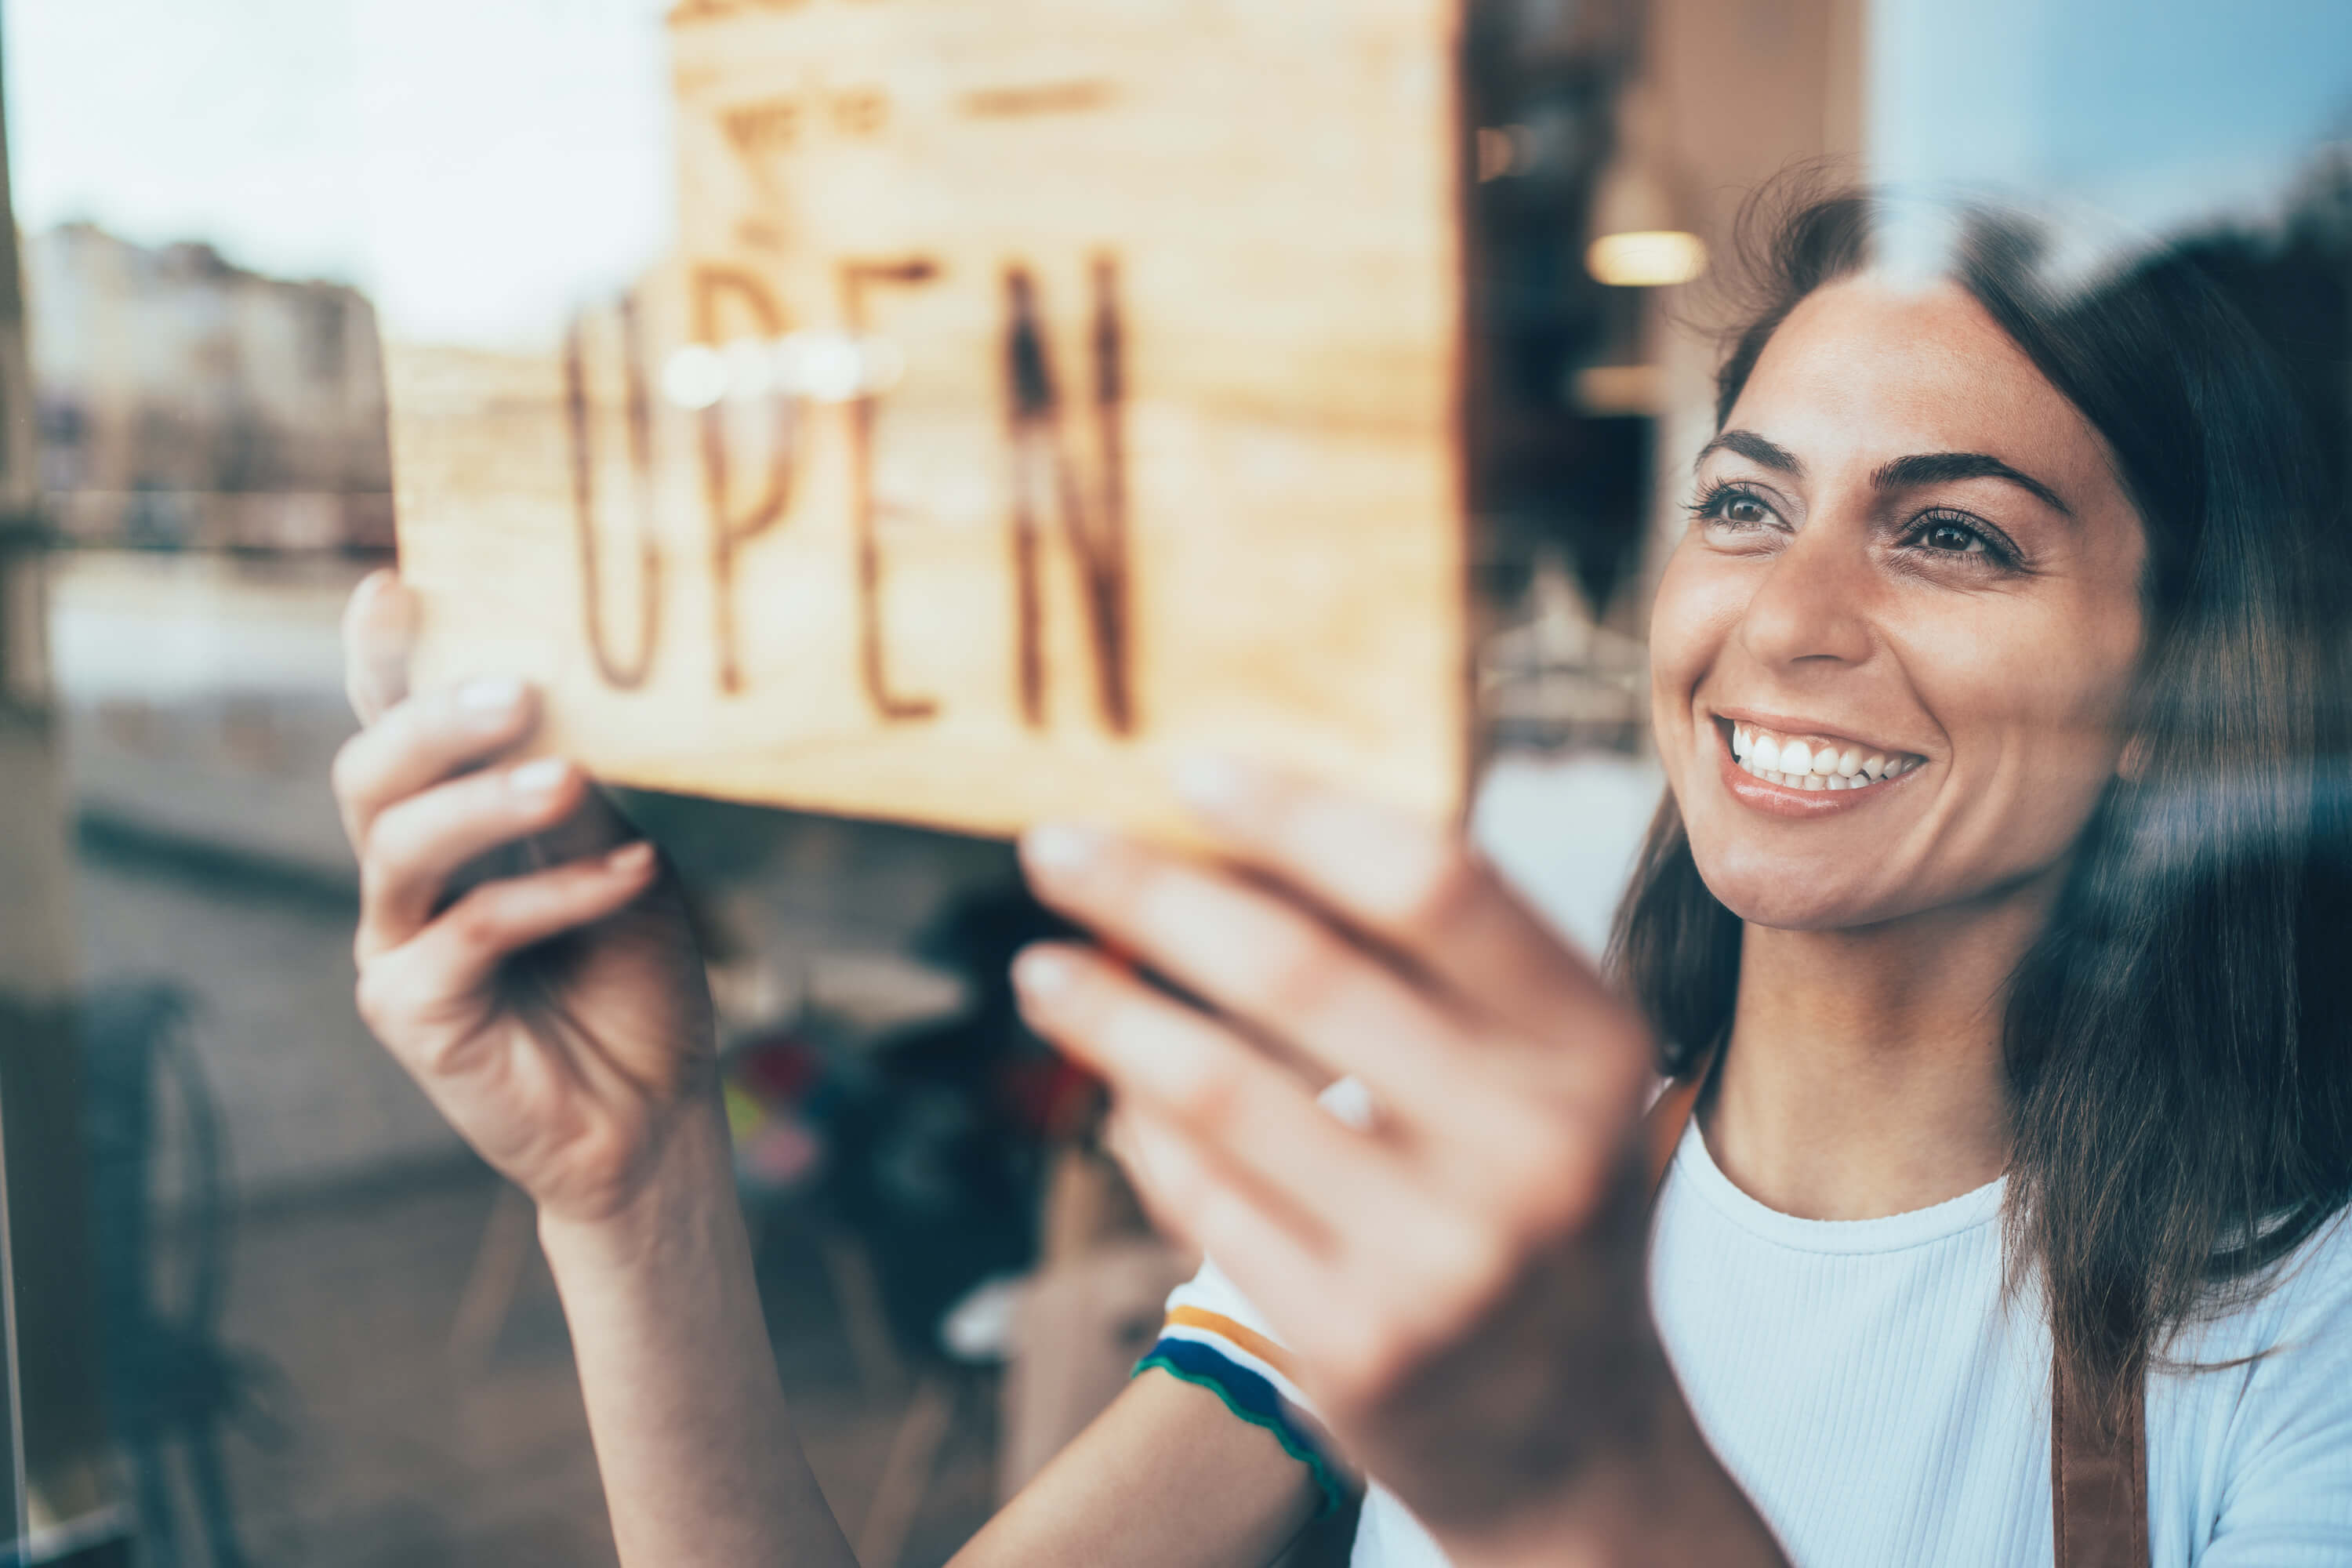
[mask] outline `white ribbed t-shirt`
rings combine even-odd
[[[1855,1223],[1799,1220],[1745,1195],[1716,1167],[1695,1124],[1684,1137],[1659,1197],[1650,1268],[1654,1310],[1669,1358],[1703,1432],[1801,1568],[1887,1568],[2042,1564],[2052,1561],[2048,1333],[2032,1301],[2003,1295],[2000,1181],[1926,1210]],[[2242,1365],[2150,1376],[2147,1414],[2153,1568],[2308,1568],[2352,1563],[2352,1221],[2340,1215],[2291,1258],[2273,1290],[2185,1334],[2173,1347],[2176,1360]],[[1395,1497],[1375,1484],[1367,1497],[1352,1559],[1353,1568],[1445,1568],[1444,1556]],[[1185,1292],[1259,1323],[1223,1278],[1207,1269]]]

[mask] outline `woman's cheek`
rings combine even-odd
[[[2114,773],[2122,746],[2118,729],[2137,642],[2127,626],[2120,636],[2099,617],[2095,605],[2068,604],[2032,618],[2012,615],[1990,624],[1952,626],[1931,637],[1914,626],[1903,649],[1905,666],[1917,680],[1920,698],[1948,735],[1958,764],[1954,784],[1967,797],[1946,830],[1974,867],[1970,883],[1987,885],[2044,869],[2064,857],[2081,834]]]
[[[1684,765],[1691,723],[1691,695],[1704,668],[1688,620],[1689,596],[1685,586],[1677,581],[1681,551],[1670,560],[1653,603],[1649,638],[1651,723],[1652,737],[1670,790],[1677,798],[1687,798]]]
[[[1686,538],[1669,559],[1653,604],[1650,632],[1653,718],[1660,737],[1685,735],[1692,721],[1692,696],[1714,668],[1753,588],[1737,563],[1716,557]]]

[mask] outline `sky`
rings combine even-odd
[[[205,237],[239,263],[281,275],[336,277],[368,288],[394,331],[456,342],[541,339],[582,301],[617,288],[665,246],[671,207],[660,0],[1,0],[16,209],[28,231],[84,216],[144,243]],[[2352,139],[2352,3],[2326,0],[1870,0],[1870,136],[1874,171],[1905,184],[1995,189],[2087,203],[2144,230],[2163,231],[2217,210],[2262,211],[2322,141]]]
[[[1868,137],[1874,175],[1904,186],[2002,191],[2035,201],[2083,204],[2145,232],[2167,233],[2218,215],[2264,216],[2323,142],[2352,142],[2352,2],[2328,0],[1872,0]]]
[[[393,329],[438,340],[492,342],[541,338],[582,301],[618,288],[666,247],[671,205],[661,0],[5,0],[7,123],[18,220],[28,232],[81,217],[147,244],[203,237],[238,263],[274,274],[351,280],[369,289]]]

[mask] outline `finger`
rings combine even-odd
[[[502,845],[554,827],[575,811],[586,792],[585,781],[574,767],[561,759],[546,758],[494,772],[478,773],[427,790],[385,810],[374,822],[362,858],[362,908],[358,948],[362,959],[408,942],[429,922],[458,868]]]
[[[603,790],[593,786],[583,789],[577,807],[548,832],[533,837],[524,847],[530,869],[602,855],[638,837],[636,829]]]
[[[1237,762],[1195,758],[1179,770],[1178,791],[1240,860],[1275,877],[1396,950],[1471,1004],[1488,1011],[1512,1028],[1549,1038],[1595,1008],[1613,1015],[1619,1006],[1599,978],[1450,826]]]
[[[355,851],[363,855],[375,819],[388,808],[513,745],[526,734],[537,712],[536,693],[519,680],[492,676],[415,697],[394,706],[342,746],[332,766],[332,784],[345,829]]]
[[[1197,1253],[1201,1250],[1189,1215],[1166,1205],[1161,1199],[1160,1184],[1150,1165],[1151,1149],[1136,1131],[1143,1119],[1141,1113],[1112,1101],[1098,1133],[1101,1147],[1124,1171],[1153,1229]]]
[[[1288,1215],[1302,1244],[1328,1249],[1342,1231],[1371,1222],[1409,1195],[1394,1152],[1349,1129],[1325,1110],[1299,1081],[1213,1021],[1078,947],[1047,943],[1024,952],[1013,971],[1024,1016],[1034,1028],[1101,1072],[1127,1105],[1139,1107],[1186,1131],[1261,1194],[1268,1210]]]
[[[1087,827],[1049,826],[1033,831],[1023,842],[1024,862],[1039,897],[1219,1007],[1298,1050],[1333,1075],[1361,1079],[1382,1109],[1408,1120],[1454,1106],[1474,1119],[1486,1111],[1486,1096],[1461,1059],[1472,1045],[1428,994],[1299,906],[1234,878]]]
[[[1301,1380],[1332,1415],[1351,1405],[1377,1395],[1462,1340],[1526,1268],[1528,1260],[1491,1214],[1447,1205],[1416,1192],[1369,1225],[1352,1229],[1332,1255],[1300,1246],[1295,1233],[1221,1160],[1219,1152],[1181,1126],[1140,1107],[1128,1110],[1121,1136],[1125,1163],[1152,1213],[1182,1215],[1181,1234],[1213,1260],[1265,1317],[1280,1341],[1299,1350]]]
[[[1148,1112],[1130,1112],[1122,1134],[1128,1171],[1150,1211],[1184,1216],[1179,1234],[1213,1262],[1261,1313],[1278,1342],[1296,1348],[1296,1379],[1315,1395],[1328,1380],[1319,1374],[1333,1359],[1357,1360],[1357,1345],[1370,1338],[1371,1291],[1384,1269],[1412,1268],[1410,1250],[1374,1246],[1368,1257],[1332,1258],[1298,1244],[1298,1237],[1184,1131]]]
[[[386,1045],[420,1075],[446,1065],[410,1059],[416,1040],[436,1032],[403,1026],[465,1003],[489,984],[501,964],[519,952],[612,917],[644,894],[656,879],[659,858],[652,846],[640,840],[600,857],[526,876],[488,883],[472,890],[408,943],[383,953],[362,967],[361,1013]]]
[[[342,617],[347,696],[362,725],[372,724],[381,714],[405,699],[408,689],[408,668],[416,622],[415,600],[391,568],[373,572],[355,587]]]
[[[1126,1167],[1153,1214],[1178,1216],[1183,1237],[1213,1259],[1266,1318],[1277,1339],[1293,1346],[1311,1343],[1335,1302],[1348,1299],[1341,1283],[1347,1273],[1338,1261],[1306,1245],[1286,1216],[1266,1208],[1249,1188],[1207,1156],[1198,1144],[1171,1124],[1144,1110],[1125,1111]]]

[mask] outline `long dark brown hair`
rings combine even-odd
[[[2188,260],[2157,252],[2087,282],[2055,284],[2033,230],[2018,217],[1961,214],[1949,271],[2100,434],[2147,532],[2145,650],[2126,721],[2137,763],[2110,784],[2078,843],[2053,919],[2011,979],[2004,1051],[2015,1126],[2005,1215],[2011,1280],[2042,1279],[2060,1363],[2116,1417],[2180,1325],[2266,1289],[2277,1264],[2342,1207],[2352,1192],[2352,1068],[2345,1011],[2352,997],[2344,724],[2345,663],[2328,617],[2352,603],[2342,508],[2322,488],[2307,426],[2254,332]],[[1670,1074],[1688,1074],[1728,1032],[1736,999],[1742,924],[1704,885],[1671,794],[1661,806],[1618,918],[1611,952],[1622,982],[1653,1017]],[[1773,332],[1808,293],[1869,265],[1888,209],[1868,195],[1751,203],[1741,253],[1758,293],[1719,372],[1716,424],[1720,428]]]

